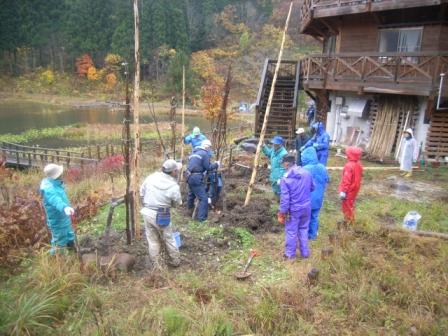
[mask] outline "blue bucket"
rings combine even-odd
[[[172,235],[175,241],[175,243],[178,249],[179,248],[182,246],[182,242],[180,233],[178,232],[173,232],[173,234]]]

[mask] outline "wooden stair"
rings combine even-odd
[[[295,128],[299,81],[300,63],[296,61],[282,61],[274,91],[274,95],[268,120],[266,133],[266,137],[272,137],[276,135],[280,135],[286,140],[292,140],[295,136],[294,132]],[[266,59],[263,69],[256,105],[255,128],[255,136],[259,136],[263,124],[270,91],[272,86],[272,82],[277,61]]]

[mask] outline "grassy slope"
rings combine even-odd
[[[423,215],[422,228],[447,231],[446,221],[448,210],[442,202],[426,204],[400,200],[372,192],[369,185],[385,179],[384,173],[367,173],[358,208],[358,223],[354,229],[343,231],[336,230],[336,222],[340,214],[335,192],[340,173],[335,171],[322,214],[319,239],[311,244],[313,254],[310,260],[285,263],[281,258],[283,239],[282,234],[268,234],[252,237],[243,232],[233,248],[222,258],[217,272],[206,267],[194,269],[183,268],[164,274],[156,287],[150,276],[139,277],[120,275],[117,279],[106,281],[98,274],[79,276],[76,260],[72,257],[63,262],[41,255],[26,262],[17,274],[2,284],[0,294],[2,301],[7,303],[0,312],[0,325],[9,332],[28,329],[37,334],[97,334],[131,335],[135,334],[156,335],[231,335],[235,334],[282,335],[400,334],[442,335],[448,333],[448,294],[446,286],[448,273],[448,244],[444,241],[426,238],[416,238],[400,233],[390,233],[381,228],[384,218],[399,223],[408,209],[418,209]],[[240,268],[251,245],[262,254],[255,260],[253,268],[254,275],[250,282],[242,283],[233,280],[233,273]],[[208,224],[204,227],[185,222],[178,214],[175,222],[184,230],[203,237],[210,235],[221,236],[221,228]],[[439,185],[446,187],[448,183],[448,171],[441,169],[433,172],[417,173],[416,179],[430,182],[436,173]],[[306,275],[312,266],[321,270],[317,286],[307,286]],[[320,249],[330,246],[334,249],[334,255],[321,260]],[[335,232],[337,238],[334,244],[329,243],[328,234]],[[101,212],[97,223],[105,221]]]

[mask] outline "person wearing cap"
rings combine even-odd
[[[280,136],[274,136],[270,142],[273,146],[271,148],[266,145],[263,146],[262,151],[265,156],[269,158],[271,170],[269,178],[273,192],[278,196],[280,195],[280,189],[279,182],[285,171],[284,167],[282,165],[282,158],[288,153],[284,146],[284,139]]]
[[[416,141],[413,135],[413,131],[410,127],[402,134],[404,135],[401,146],[399,161],[400,165],[400,169],[402,172],[402,176],[407,177],[412,177],[412,165],[417,161],[419,152],[418,151],[418,146]]]
[[[67,247],[71,248],[75,248],[75,234],[72,227],[71,218],[75,212],[71,206],[65,190],[64,182],[62,181],[63,165],[49,164],[44,167],[44,173],[46,177],[41,181],[40,190],[46,215],[46,221],[51,233],[51,248],[50,253],[53,254],[58,253],[59,250]]]
[[[296,164],[299,166],[302,166],[301,156],[300,152],[300,148],[306,144],[306,143],[309,139],[309,137],[305,131],[305,129],[303,128],[298,128],[296,132],[295,147],[295,151],[297,154]]]
[[[194,149],[200,146],[202,142],[203,141],[207,139],[205,135],[202,134],[199,128],[200,127],[194,127],[192,133],[184,137],[184,144],[191,144],[192,148],[193,149]]]
[[[308,107],[306,113],[308,124],[310,126],[313,124],[315,117],[316,110],[315,103],[313,100],[309,100],[307,103]]]
[[[199,147],[195,148],[189,157],[188,166],[186,172],[186,177],[189,188],[188,194],[187,207],[192,214],[193,212],[195,199],[197,198],[199,203],[198,208],[197,219],[200,221],[205,221],[208,216],[208,205],[209,207],[208,196],[206,190],[206,186],[205,175],[207,172],[215,170],[219,168],[219,162],[210,163],[210,152],[212,145],[209,139],[205,139]]]
[[[328,158],[330,145],[330,136],[325,130],[324,124],[321,122],[317,122],[312,125],[311,129],[313,136],[306,142],[304,146],[301,147],[300,151],[302,151],[306,148],[313,146],[316,150],[319,162],[325,166],[326,166]]]
[[[295,165],[295,157],[291,155],[287,155],[282,158],[282,164],[286,172],[280,182],[280,187],[281,191],[280,198],[280,203],[278,211],[278,221],[285,226],[285,246],[284,257],[289,260],[296,258],[297,242],[299,242],[299,247],[301,258],[308,258],[310,254],[308,246],[308,234],[311,211],[311,193],[314,189],[314,183],[311,175],[307,170]]]
[[[179,186],[177,182],[177,177],[183,165],[171,159],[164,162],[162,166],[162,170],[154,173],[146,177],[140,188],[140,194],[142,206],[141,213],[143,216],[146,236],[148,243],[149,256],[155,268],[160,268],[161,264],[160,257],[160,252],[163,245],[169,259],[168,264],[175,267],[179,266],[180,262],[180,254],[173,235],[171,225],[171,212],[170,210],[173,205],[182,204],[182,200]]]

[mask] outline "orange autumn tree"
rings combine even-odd
[[[86,54],[84,54],[76,59],[75,63],[76,67],[76,71],[79,76],[82,77],[87,77],[89,72],[90,67],[91,68],[95,68],[93,61],[90,55]]]
[[[205,118],[210,121],[212,128],[220,111],[222,100],[222,90],[224,83],[224,78],[220,75],[213,59],[210,55],[209,51],[199,51],[192,54],[191,65],[192,69],[203,82],[201,89],[201,100],[203,105],[203,109],[202,111]]]

